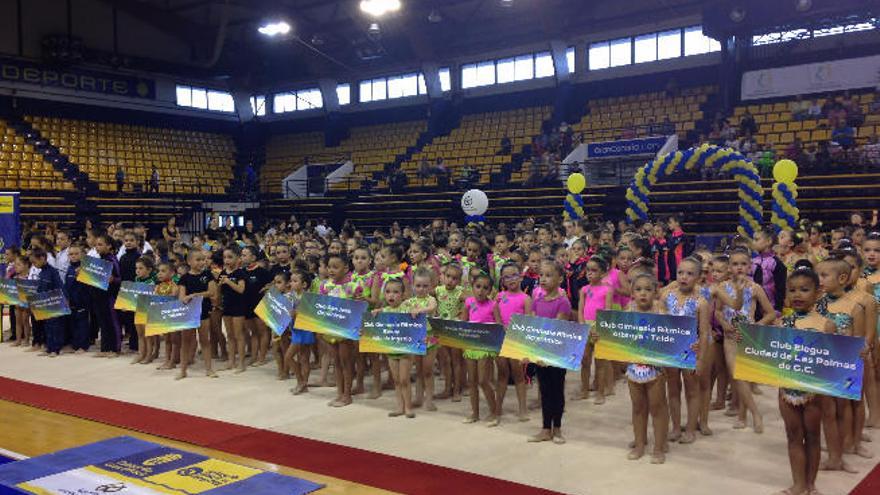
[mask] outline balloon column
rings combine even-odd
[[[795,183],[798,173],[798,167],[794,161],[787,159],[779,160],[774,166],[773,175],[775,182],[772,188],[772,203],[771,222],[777,232],[784,230],[793,230],[798,226],[799,210],[796,205],[797,187]]]
[[[487,211],[489,201],[487,196],[483,191],[476,189],[471,189],[462,196],[461,202],[461,206],[466,216],[465,221],[467,225],[476,224],[480,224],[485,222],[485,217],[482,215]]]
[[[565,197],[563,215],[565,220],[578,220],[584,217],[584,204],[583,199],[580,193],[586,188],[586,178],[580,173],[574,173],[569,176],[567,180],[567,187],[569,194]]]
[[[738,186],[740,222],[737,231],[744,236],[752,239],[755,232],[760,229],[763,213],[762,201],[763,191],[757,169],[751,161],[740,153],[730,149],[705,144],[699,147],[660,156],[646,164],[637,171],[633,180],[626,192],[628,207],[626,211],[630,220],[648,220],[650,188],[663,176],[668,176],[680,171],[699,169],[703,167],[713,167],[728,175],[732,175]]]

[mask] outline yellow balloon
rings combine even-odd
[[[784,159],[779,161],[774,165],[773,172],[773,176],[776,181],[790,184],[794,182],[798,174],[798,167],[794,161],[788,159]]]
[[[580,173],[574,173],[569,176],[567,180],[567,187],[569,192],[573,194],[578,194],[583,191],[586,186],[586,180],[584,176]]]

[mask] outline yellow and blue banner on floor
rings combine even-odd
[[[300,495],[309,493],[323,487],[309,481],[264,471],[129,437],[120,437],[112,439],[0,466],[0,485],[26,493],[49,495],[77,493],[114,493],[128,495],[268,495],[273,494]]]

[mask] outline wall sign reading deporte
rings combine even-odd
[[[28,61],[6,58],[0,58],[0,81],[4,81],[45,87],[49,87],[135,98],[156,99],[155,81],[148,79],[77,68],[61,68],[48,66]]]

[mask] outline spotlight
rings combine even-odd
[[[401,7],[401,0],[361,0],[360,5],[360,10],[374,17],[380,17],[391,12],[398,11]]]
[[[373,37],[377,37],[381,35],[381,29],[378,23],[374,22],[369,24],[368,30],[368,34]]]
[[[432,9],[427,18],[427,20],[431,23],[438,23],[442,22],[443,18],[439,11],[435,9]]]
[[[799,12],[805,12],[811,9],[813,4],[812,0],[797,0],[795,3],[795,10]]]
[[[258,28],[258,32],[264,35],[271,37],[288,34],[291,30],[291,26],[287,22],[283,21],[279,21],[274,23],[267,23],[263,25]]]
[[[514,4],[514,0],[499,0],[499,3],[501,7],[503,7],[508,8],[513,6]]]

